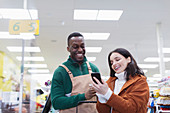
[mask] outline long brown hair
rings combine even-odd
[[[127,50],[123,48],[118,48],[110,52],[108,56],[108,60],[110,71],[110,75],[111,77],[115,77],[115,72],[112,68],[112,63],[111,65],[110,56],[113,55],[111,54],[115,52],[120,54],[126,58],[130,57],[131,58],[131,62],[129,63],[128,64],[125,70],[126,79],[128,82],[130,74],[132,77],[136,76],[136,74],[140,74],[144,76],[145,76],[143,71],[141,71],[143,70],[139,68],[135,60],[128,50]]]

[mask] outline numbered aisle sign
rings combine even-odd
[[[15,35],[22,33],[35,33],[35,35],[39,35],[39,20],[10,20],[9,25],[9,33],[12,34],[17,34]]]

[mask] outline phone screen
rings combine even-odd
[[[101,80],[101,78],[100,73],[96,72],[92,72],[94,73],[91,73],[92,80],[97,84],[97,83],[94,79],[93,77],[96,77],[100,82],[101,83],[103,84]]]

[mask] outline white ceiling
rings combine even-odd
[[[99,67],[100,71],[103,75],[109,75],[109,70],[107,60],[108,53],[118,47],[123,47],[129,50],[136,59],[138,63],[147,63],[142,60],[147,57],[158,57],[157,49],[157,45],[156,24],[162,22],[160,30],[163,38],[163,47],[170,47],[170,0],[27,0],[27,9],[37,9],[39,17],[40,23],[40,35],[35,38],[37,39],[30,41],[25,41],[25,45],[30,46],[39,46],[41,50],[41,53],[26,53],[25,56],[43,56],[46,60],[43,62],[34,62],[37,63],[45,63],[47,64],[51,74],[52,74],[57,67],[61,63],[67,59],[69,54],[66,50],[66,44],[67,36],[71,33],[75,31],[84,32],[93,32],[110,33],[109,39],[105,41],[86,41],[86,46],[93,47],[99,46],[102,47],[102,51],[99,53],[87,53],[86,56],[95,56],[97,61],[93,62]],[[74,9],[109,10],[122,10],[124,11],[119,21],[79,21],[73,19],[73,15]],[[21,53],[10,53],[6,48],[6,46],[22,46],[22,40],[9,40],[0,39],[0,51],[3,51],[12,58],[20,65],[20,62],[16,61],[16,56],[21,55]],[[23,0],[0,0],[0,8],[23,8]],[[0,19],[0,31],[8,31],[9,20],[4,19]],[[159,73],[159,67],[155,69],[149,69],[146,75],[151,76],[154,74]],[[165,63],[166,70],[170,70],[170,62]],[[170,58],[170,53],[163,55]]]

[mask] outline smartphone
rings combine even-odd
[[[100,82],[101,83],[103,84],[101,80],[101,78],[100,73],[96,72],[92,72],[94,73],[91,73],[92,80],[97,84],[97,83],[93,77],[96,77]]]

